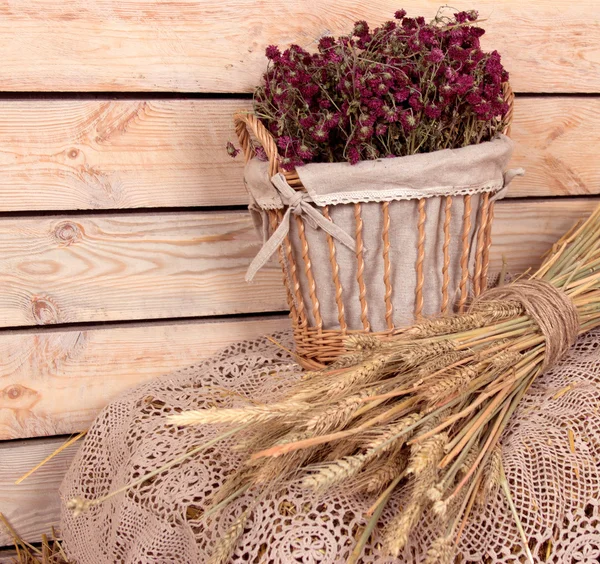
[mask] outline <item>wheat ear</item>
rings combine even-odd
[[[302,487],[320,491],[325,490],[342,481],[354,476],[360,471],[366,460],[366,455],[353,455],[325,464],[319,466],[316,471],[304,477],[301,482]]]
[[[265,422],[275,418],[294,418],[297,414],[312,408],[310,404],[303,402],[291,402],[287,401],[279,404],[275,404],[254,406],[249,406],[241,408],[215,408],[213,407],[201,410],[188,411],[168,416],[168,421],[176,425],[183,426],[202,424],[217,424],[236,423],[240,424]]]
[[[233,523],[217,544],[209,560],[209,564],[227,564],[229,561],[237,545],[239,540],[243,533],[247,520],[252,510],[246,509]]]
[[[447,536],[436,539],[431,545],[426,555],[425,564],[452,564],[454,561],[456,550],[453,540],[451,536]]]

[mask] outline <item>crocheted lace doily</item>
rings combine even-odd
[[[513,497],[536,561],[561,563],[596,562],[600,559],[600,330],[582,337],[566,360],[536,381],[514,416],[503,440],[504,463]],[[93,499],[109,493],[215,436],[219,429],[211,426],[180,429],[166,423],[165,418],[174,408],[197,409],[204,406],[237,406],[250,397],[262,402],[279,397],[300,372],[287,353],[264,338],[234,344],[207,361],[163,377],[134,389],[104,409],[92,426],[60,489],[63,502],[77,496]],[[225,441],[75,518],[63,505],[62,531],[68,555],[80,564],[206,562],[216,540],[220,538],[234,518],[254,502],[250,496],[241,499],[206,527],[200,517],[204,502],[244,459],[234,449],[234,439]],[[323,496],[292,488],[257,503],[232,561],[239,563],[344,563],[364,526],[363,512],[373,500],[340,491]],[[509,563],[526,562],[522,544],[504,496],[500,491],[486,508],[475,510],[459,544],[463,562]],[[427,516],[398,561],[379,554],[377,540],[366,548],[363,563],[419,562],[436,531]],[[382,521],[402,508],[401,493],[389,504]],[[285,332],[274,337],[285,346],[291,346],[291,335]]]

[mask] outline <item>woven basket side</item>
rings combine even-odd
[[[304,222],[300,216],[295,217],[295,245],[287,236],[279,250],[279,260],[282,270],[295,337],[299,362],[306,368],[316,369],[329,363],[345,351],[344,342],[348,334],[372,332],[369,319],[370,305],[380,308],[380,304],[370,304],[367,277],[369,266],[365,260],[363,236],[364,232],[363,210],[361,204],[349,204],[353,209],[356,246],[356,266],[355,281],[357,285],[361,329],[348,325],[347,292],[341,281],[337,244],[330,235],[325,235],[327,243],[327,258],[314,263]],[[489,255],[494,207],[494,200],[486,193],[475,203],[470,195],[444,197],[441,279],[441,312],[448,313],[454,303],[459,311],[464,311],[469,295],[477,295],[485,289],[489,267]],[[296,171],[284,171],[280,169],[278,151],[275,139],[255,115],[247,113],[237,113],[234,117],[235,129],[247,163],[255,154],[255,140],[264,148],[269,164],[269,175],[283,172],[289,185],[298,190],[305,190]],[[390,257],[390,202],[379,203],[382,220],[381,238],[382,248],[385,321],[386,330],[376,333],[384,337],[395,331],[393,297],[394,293],[393,266]],[[421,199],[418,203],[416,234],[417,257],[414,265],[416,278],[414,316],[418,319],[424,312],[424,290],[427,286],[427,274],[425,270],[427,241],[426,236],[427,212],[426,199]],[[324,329],[322,311],[315,268],[321,272],[328,267],[334,290],[330,297],[334,301],[339,328]],[[451,244],[460,245],[460,278],[456,296],[450,294]],[[504,134],[509,135],[514,111],[514,94],[508,82],[503,85],[504,98],[508,105]],[[451,240],[450,225],[457,220],[461,220],[462,228],[458,243]],[[273,232],[282,220],[283,211],[268,211],[271,228]],[[458,197],[462,199],[463,214],[459,218],[453,208]],[[319,208],[327,219],[331,219],[330,208]]]

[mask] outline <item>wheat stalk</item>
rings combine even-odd
[[[295,417],[299,413],[309,410],[311,406],[305,402],[293,401],[287,401],[280,404],[261,405],[238,408],[219,408],[213,407],[200,410],[188,411],[168,416],[168,420],[172,423],[181,426],[185,426],[203,424],[221,424],[234,423],[239,424],[262,423],[270,420],[274,418],[282,418],[287,419]]]

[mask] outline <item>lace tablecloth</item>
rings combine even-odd
[[[137,387],[106,407],[94,423],[62,484],[62,532],[67,553],[79,564],[206,562],[213,546],[235,518],[254,501],[249,497],[242,498],[206,527],[200,517],[206,500],[243,459],[233,448],[235,439],[227,440],[76,517],[64,506],[71,497],[98,498],[116,489],[214,437],[220,430],[211,426],[180,429],[166,423],[165,415],[177,407],[186,410],[204,407],[242,405],[248,397],[262,402],[277,398],[301,372],[288,354],[266,338],[233,344],[211,359]],[[514,416],[503,440],[503,458],[513,497],[536,561],[562,563],[599,561],[600,554],[600,330],[582,337],[565,361],[536,381]],[[292,488],[258,502],[233,559],[234,563],[338,563],[346,560],[365,523],[362,513],[374,500],[337,491],[323,496]],[[500,491],[487,507],[474,511],[459,545],[463,563],[526,562],[521,541],[504,496]],[[364,563],[420,562],[430,541],[436,536],[434,520],[426,515],[416,535],[399,559],[386,558],[378,552],[377,534],[364,553]],[[390,503],[381,521],[402,508],[401,492]],[[292,346],[290,333],[275,334],[275,339],[288,348]]]

